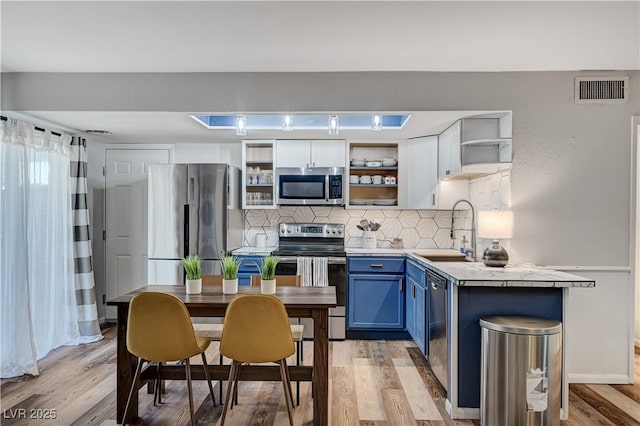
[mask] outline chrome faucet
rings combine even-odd
[[[460,199],[454,203],[451,212],[451,224],[450,237],[452,241],[452,244],[455,244],[455,230],[454,226],[455,218],[455,209],[458,204],[462,202],[466,203],[470,206],[472,215],[471,220],[471,248],[469,251],[470,256],[474,261],[477,260],[476,255],[476,238],[475,215],[475,211],[473,206],[470,201],[464,199]]]

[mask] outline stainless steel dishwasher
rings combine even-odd
[[[447,294],[448,280],[435,272],[428,270],[427,272],[429,291],[429,362],[433,372],[447,392],[448,390],[448,361],[447,338],[448,334],[447,309]]]

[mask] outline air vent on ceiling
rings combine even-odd
[[[628,77],[614,77],[610,78],[598,77],[576,77],[575,82],[575,103],[619,103],[627,101],[628,93]]]

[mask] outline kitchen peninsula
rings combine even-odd
[[[508,265],[503,268],[488,267],[479,262],[455,261],[438,262],[437,258],[452,259],[456,252],[452,250],[419,250],[420,255],[414,250],[377,249],[373,250],[347,249],[349,263],[369,259],[371,265],[381,265],[381,259],[406,258],[406,285],[404,298],[400,295],[400,299],[405,301],[406,328],[430,362],[433,370],[447,391],[446,409],[453,419],[479,419],[480,389],[480,317],[494,315],[517,315],[547,318],[561,321],[566,330],[568,316],[566,310],[571,288],[595,287],[595,281],[578,276],[533,265]],[[565,354],[563,358],[562,389],[562,417],[566,419],[568,403],[568,386]],[[445,284],[439,289],[435,282],[439,276]],[[438,375],[438,368],[442,367],[442,375]],[[411,322],[413,318],[414,322],[413,333]],[[563,347],[566,338],[563,333]],[[443,350],[434,352],[440,346]]]
[[[568,327],[567,301],[571,296],[571,289],[596,287],[593,280],[535,265],[508,265],[503,268],[488,267],[479,262],[468,262],[454,250],[438,249],[372,249],[346,248],[348,276],[347,307],[347,337],[390,338],[394,332],[401,338],[410,335],[419,347],[447,392],[446,410],[453,419],[479,419],[480,385],[480,317],[494,315],[520,315],[546,318],[562,321],[564,330]],[[562,418],[567,417],[568,391],[566,349],[564,351],[562,381]],[[238,255],[266,255],[265,249],[245,247],[237,251]],[[445,282],[444,291],[437,291],[433,276],[440,277]],[[566,337],[563,333],[563,347],[566,343]],[[439,365],[442,373],[438,375]]]

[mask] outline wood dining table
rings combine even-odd
[[[336,307],[337,301],[335,287],[294,287],[282,286],[277,288],[275,296],[282,301],[290,317],[313,318],[314,334],[313,365],[289,366],[291,381],[311,381],[313,400],[313,425],[328,425],[328,376],[328,328],[329,308]],[[119,424],[123,423],[128,395],[134,376],[137,358],[127,350],[126,341],[129,305],[132,298],[137,294],[147,292],[159,292],[173,294],[183,301],[192,317],[224,317],[227,306],[238,294],[260,294],[260,287],[240,286],[237,295],[224,295],[221,286],[203,286],[202,294],[187,294],[183,285],[149,285],[108,301],[107,305],[117,307],[117,420]],[[251,365],[241,369],[240,380],[260,381],[280,381],[279,367],[266,365]],[[183,366],[163,365],[162,378],[170,380],[186,380]],[[207,365],[212,380],[228,380],[230,365]],[[130,423],[138,417],[138,392],[134,392],[132,403],[126,423]],[[155,380],[155,369],[146,368],[142,373],[139,387],[150,381]],[[192,380],[206,380],[203,366],[193,365],[191,370]]]

